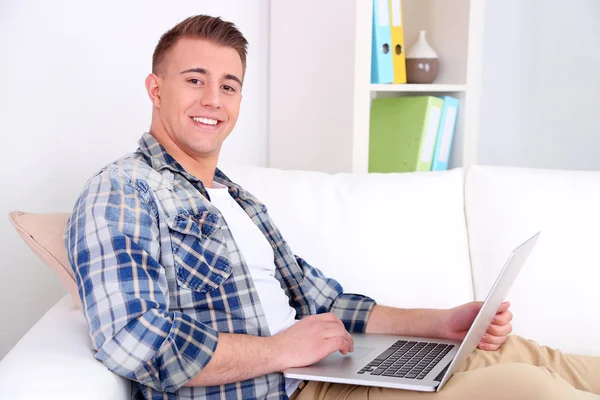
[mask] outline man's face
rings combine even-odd
[[[238,52],[232,48],[223,47],[202,39],[180,39],[172,49],[167,53],[159,75],[159,114],[162,124],[170,138],[182,151],[195,158],[207,158],[218,157],[223,142],[234,128],[239,114],[243,74],[243,67]]]

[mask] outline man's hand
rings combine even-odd
[[[467,333],[483,304],[483,302],[471,302],[448,310],[442,324],[442,336],[446,339],[459,341],[464,339]],[[504,302],[500,307],[490,326],[478,346],[482,350],[498,350],[507,339],[512,330],[512,326],[510,322],[512,319],[512,313],[508,309],[510,305],[508,302]]]
[[[281,372],[288,368],[309,365],[319,361],[328,355],[339,350],[343,355],[353,350],[353,340],[341,321],[332,313],[308,316],[279,334],[269,337],[260,337],[248,335],[220,333],[217,348],[212,358],[203,371],[188,382],[184,386],[203,386],[218,385],[245,380],[275,372]]]
[[[306,366],[318,362],[330,354],[339,350],[343,355],[353,351],[353,340],[341,321],[333,313],[326,313],[307,317],[301,320],[289,328],[273,337],[276,350],[280,359],[281,370],[294,367]]]

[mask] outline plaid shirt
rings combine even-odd
[[[282,373],[274,373],[240,382],[208,387],[183,387],[191,378],[200,373],[210,360],[217,346],[220,332],[265,336],[270,335],[265,315],[250,273],[223,217],[213,205],[201,181],[186,172],[149,133],[141,138],[136,152],[108,165],[88,181],[75,205],[65,231],[65,240],[71,265],[75,274],[95,357],[115,373],[137,382],[141,392],[147,399],[286,399],[285,382]],[[276,275],[297,314],[297,319],[320,313],[333,312],[341,319],[349,332],[363,332],[374,300],[363,296],[344,293],[339,283],[329,278],[294,254],[270,218],[264,205],[217,169],[214,180],[227,187],[231,195],[260,229],[274,249]]]

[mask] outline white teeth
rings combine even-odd
[[[215,125],[219,122],[217,120],[200,117],[193,117],[192,119],[197,122],[198,122],[209,125]]]

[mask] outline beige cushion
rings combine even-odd
[[[68,291],[77,305],[81,308],[81,302],[79,296],[76,282],[69,263],[66,250],[63,239],[63,233],[70,214],[65,213],[39,214],[27,213],[19,211],[14,211],[9,214],[9,219],[25,242],[39,257],[58,277],[63,285]]]

